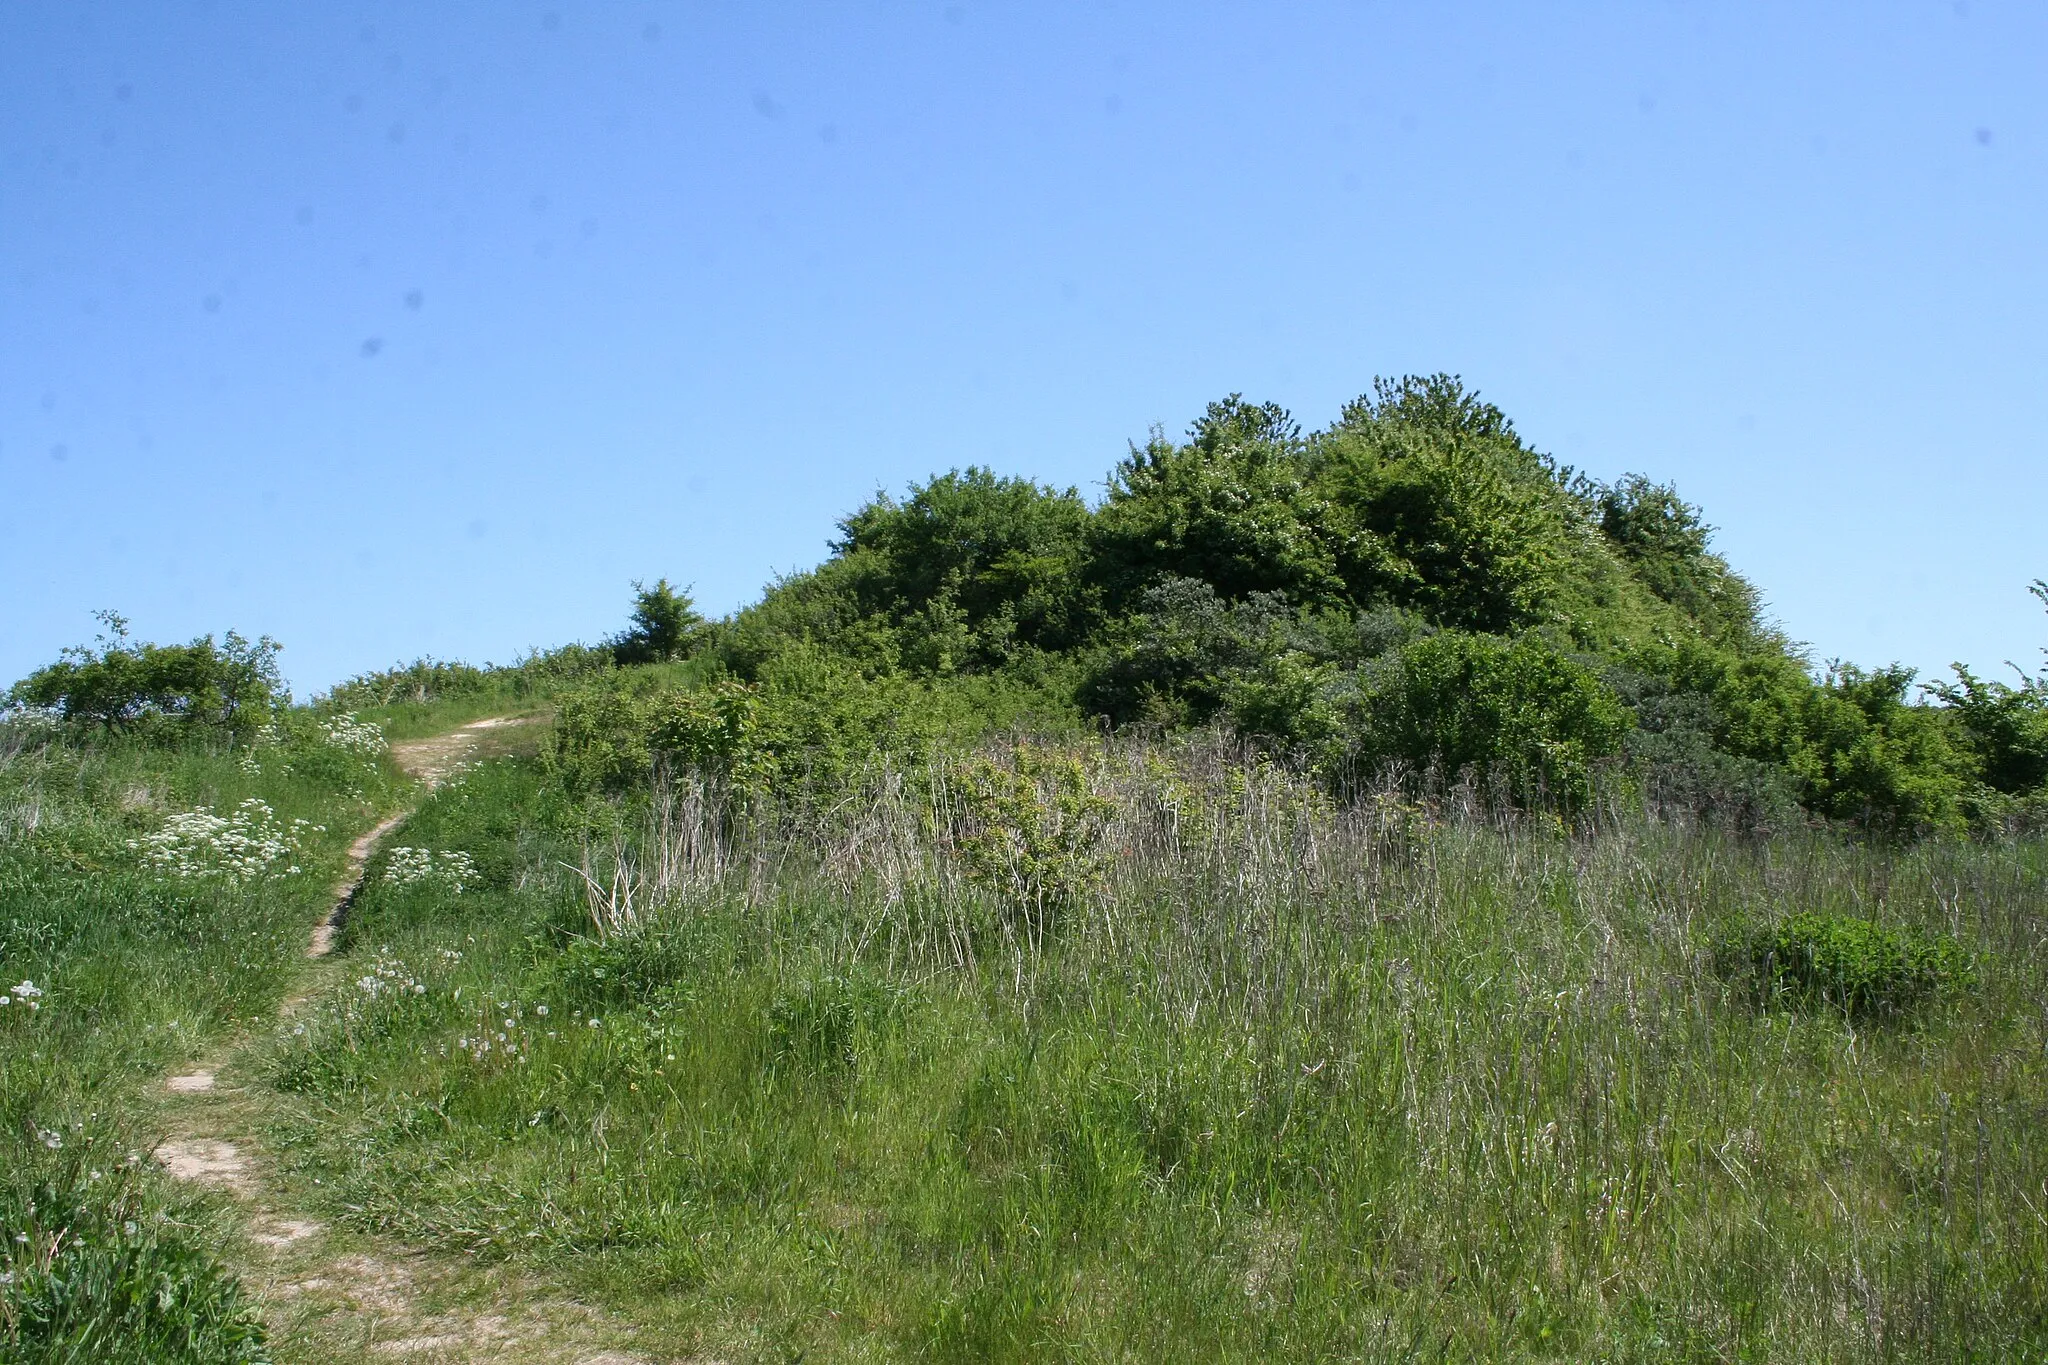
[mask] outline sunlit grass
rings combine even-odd
[[[2048,1223],[2043,1222],[2043,851],[2039,844],[1857,847],[1817,833],[1756,845],[1623,819],[1573,838],[1544,822],[1435,817],[1392,800],[1342,811],[1275,769],[1236,767],[1216,750],[1115,745],[1097,759],[1097,781],[1119,802],[1109,882],[1030,931],[934,837],[933,785],[881,780],[829,813],[730,831],[685,798],[665,826],[634,835],[640,894],[624,928],[598,943],[582,871],[589,841],[605,888],[610,845],[529,761],[493,760],[438,796],[407,828],[408,845],[470,854],[483,876],[457,896],[372,878],[351,925],[352,952],[400,966],[423,990],[381,994],[353,984],[274,1046],[292,1152],[344,1222],[452,1251],[546,1266],[621,1310],[736,1357],[1011,1359],[1199,1358],[2016,1359],[2047,1349]],[[1977,965],[1972,981],[1880,1021],[1758,996],[1716,964],[1718,948],[1796,911],[1833,911],[1956,941]]]
[[[383,759],[274,748],[248,759],[192,742],[58,741],[13,730],[0,737],[0,988],[12,1001],[0,1014],[0,1276],[0,1358],[111,1361],[240,1360],[261,1354],[250,1307],[217,1263],[220,1210],[163,1180],[147,1157],[162,1133],[161,1078],[236,1036],[271,1025],[279,998],[303,964],[308,930],[327,911],[347,840],[403,783]],[[231,811],[260,800],[265,814],[231,839],[192,811]],[[20,981],[40,990],[33,1012],[20,1006]],[[289,836],[290,848],[270,849],[268,831]],[[164,844],[165,829],[189,834]]]

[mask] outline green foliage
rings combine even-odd
[[[273,1013],[304,960],[307,928],[325,911],[348,844],[392,798],[402,780],[360,732],[292,710],[233,752],[213,743],[160,744],[144,724],[88,736],[69,728],[0,720],[0,996],[0,1242],[0,1311],[0,1360],[221,1363],[267,1359],[254,1305],[224,1267],[237,1243],[220,1217],[161,1178],[147,1154],[164,1136],[161,1082]],[[145,862],[146,840],[202,807],[228,813],[253,800],[268,806],[293,847],[260,877],[186,876],[175,866]],[[41,991],[34,1010],[22,1008],[22,981]]]
[[[903,503],[880,495],[845,519],[833,550],[863,566],[854,583],[859,610],[903,631],[903,656],[919,671],[939,674],[997,665],[1020,647],[1057,650],[1079,642],[1089,622],[1090,604],[1079,583],[1084,537],[1089,511],[1074,489],[1059,491],[971,466],[914,486]]]
[[[8,1234],[0,1246],[0,1269],[8,1278],[0,1290],[0,1357],[10,1360],[108,1365],[259,1365],[270,1358],[255,1306],[196,1236],[154,1216],[133,1171],[116,1171],[107,1190],[93,1190],[86,1172],[69,1168],[57,1179],[26,1187],[12,1180],[0,1185],[0,1225]]]
[[[1941,700],[1960,726],[1962,743],[1974,755],[1982,781],[1996,792],[2019,796],[2048,787],[2048,686],[2035,679],[2024,679],[2018,687],[1979,678],[1960,663],[1953,665],[1957,682],[1929,684],[1927,690]]]
[[[1397,760],[1451,783],[1467,776],[1525,799],[1536,795],[1569,810],[1588,802],[1598,761],[1619,754],[1629,720],[1611,691],[1591,672],[1534,634],[1512,639],[1448,631],[1413,640],[1368,682],[1360,701],[1363,752],[1372,760]]]
[[[406,702],[418,705],[446,699],[478,696],[490,690],[489,670],[460,662],[442,661],[424,657],[407,664],[395,665],[390,669],[360,674],[341,682],[317,699],[323,707],[338,710],[370,708]]]
[[[230,630],[218,645],[210,634],[185,645],[130,644],[127,620],[112,612],[101,612],[107,632],[99,637],[99,647],[75,646],[63,650],[63,658],[15,684],[6,697],[11,704],[55,712],[67,721],[97,725],[106,730],[131,729],[149,722],[170,722],[243,740],[264,724],[283,692],[275,658],[282,647],[267,636],[252,642]]]
[[[1134,447],[1111,475],[1107,497],[1091,528],[1090,572],[1116,605],[1129,609],[1147,588],[1168,577],[1201,580],[1230,600],[1261,592],[1283,594],[1298,602],[1334,601],[1342,589],[1336,559],[1324,531],[1332,510],[1311,483],[1303,446],[1291,417],[1273,405],[1254,407],[1235,394],[1216,404],[1190,430],[1188,443],[1176,446],[1157,431],[1143,448]]]
[[[1124,622],[1116,640],[1097,663],[1081,697],[1091,710],[1120,722],[1140,721],[1178,725],[1199,724],[1214,718],[1225,706],[1234,679],[1257,667],[1274,652],[1294,647],[1294,612],[1282,594],[1259,592],[1235,602],[1224,599],[1211,584],[1196,578],[1170,577],[1145,590],[1138,598],[1138,610]]]
[[[1777,651],[1733,652],[1697,641],[1676,651],[1637,653],[1635,661],[1669,679],[1678,692],[1694,695],[1710,710],[1714,746],[1727,754],[1772,765],[1788,777],[1807,809],[1879,834],[1908,837],[1936,831],[1959,831],[1966,826],[1975,765],[1950,712],[1908,702],[1913,672],[1899,666],[1868,671],[1840,663],[1817,681],[1793,657]]]
[[[1736,961],[1754,974],[1759,987],[1773,998],[1785,997],[1802,1003],[1823,1004],[1855,1017],[1895,1013],[1939,991],[1968,984],[1976,977],[1967,952],[1949,936],[1931,937],[1906,928],[1887,928],[1862,917],[1806,911],[1756,933],[1736,954]]]
[[[1722,748],[1723,718],[1712,694],[1683,686],[1667,677],[1610,664],[1602,676],[1633,720],[1623,748],[1648,807],[1664,815],[1705,821],[1709,825],[1750,834],[1768,834],[1797,828],[1804,820],[1797,780],[1783,765]]]
[[[1533,625],[1543,618],[1573,566],[1575,509],[1545,462],[1523,444],[1504,415],[1448,375],[1377,382],[1373,393],[1348,404],[1338,422],[1314,442],[1317,480],[1335,514],[1333,530],[1342,546],[1343,573],[1352,598],[1360,604],[1387,601],[1419,610],[1434,624],[1495,634]]]
[[[652,736],[656,718],[667,702],[667,696],[631,675],[601,675],[563,693],[557,701],[550,760],[561,781],[572,793],[620,792],[644,785],[653,777]]]
[[[1835,666],[1820,689],[1809,696],[1803,715],[1803,744],[1788,764],[1808,786],[1808,803],[1820,812],[1886,832],[1911,834],[1925,830],[1959,830],[1965,824],[1960,804],[1971,780],[1967,756],[1953,744],[1947,718],[1931,708],[1907,703],[1914,671],[1900,666],[1867,671],[1848,665]]]
[[[637,580],[633,585],[635,595],[631,626],[612,643],[613,653],[620,664],[640,664],[666,662],[687,656],[698,642],[705,622],[695,609],[688,589],[677,589],[664,577],[650,588]]]
[[[1584,806],[1596,767],[1621,757],[1653,806],[1756,832],[1796,823],[1794,807],[1888,837],[2019,828],[2048,807],[2048,683],[1988,684],[1964,671],[1911,705],[1909,673],[1839,666],[1822,676],[1761,616],[1758,592],[1711,549],[1711,527],[1674,488],[1634,473],[1604,485],[1563,467],[1525,443],[1505,414],[1449,374],[1377,381],[1326,429],[1306,435],[1286,410],[1233,395],[1210,405],[1178,443],[1157,431],[1113,470],[1102,503],[972,466],[870,501],[845,519],[829,560],[773,583],[758,604],[704,629],[697,683],[720,673],[756,689],[743,724],[735,702],[673,701],[675,734],[653,743],[648,719],[613,708],[618,737],[580,784],[626,791],[666,751],[682,764],[730,773],[744,759],[749,782],[824,792],[875,754],[999,728],[1021,712],[1067,726],[1079,715],[1172,729],[1218,724],[1333,779],[1352,762],[1409,764],[1451,779],[1480,773],[1496,798]],[[584,746],[592,714],[579,702],[564,743]]]
[[[728,679],[700,692],[667,693],[652,707],[649,743],[653,752],[677,767],[719,776],[748,791],[760,787],[772,773],[772,763],[763,743],[760,699],[757,690]]]
[[[1042,930],[1045,916],[1098,885],[1107,867],[1102,835],[1115,807],[1093,788],[1081,758],[1026,744],[1012,746],[1003,763],[983,756],[966,764],[953,776],[963,812],[953,841],[972,878],[1025,915],[1034,929]]]
[[[1669,484],[1659,484],[1633,473],[1609,487],[1592,490],[1602,532],[1628,562],[1638,577],[1651,591],[1717,633],[1754,633],[1760,605],[1756,590],[1707,549],[1711,530],[1703,521],[1699,508],[1683,500]]]
[[[1979,780],[1998,796],[2048,799],[2048,670],[2031,677],[2013,665],[2021,680],[2016,686],[1978,678],[1959,662],[1953,666],[1957,680],[1954,684],[1934,683],[1924,689],[1944,703],[1960,727],[1960,743],[1975,758]],[[2037,580],[2028,590],[2048,607],[2048,581]]]

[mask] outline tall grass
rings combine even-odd
[[[354,950],[376,968],[274,1044],[271,1076],[297,1106],[290,1149],[344,1222],[464,1253],[547,1265],[655,1327],[737,1358],[1206,1359],[2012,1360],[2048,1353],[2048,1145],[2040,1142],[2048,993],[2041,844],[1877,846],[1812,832],[1762,843],[1621,815],[1581,832],[1449,800],[1425,807],[1394,794],[1341,806],[1288,772],[1214,741],[1100,742],[1075,754],[1104,813],[1097,843],[1011,841],[1010,876],[987,859],[988,770],[1021,771],[1006,751],[873,772],[830,809],[781,810],[680,781],[637,808],[573,806],[532,762],[490,761],[435,798],[407,828],[408,844],[469,852],[485,876],[460,894],[371,878],[351,920]],[[1798,911],[1850,915],[1957,941],[1976,964],[1970,984],[1877,1020],[1758,994],[1722,972],[1720,948]]]

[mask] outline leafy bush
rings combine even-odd
[[[488,670],[464,663],[421,658],[409,664],[395,665],[390,669],[360,674],[336,685],[317,700],[323,707],[335,709],[377,707],[402,702],[424,704],[445,698],[480,695],[489,689]]]
[[[252,642],[229,630],[218,645],[209,634],[182,646],[129,642],[128,621],[111,611],[98,614],[108,630],[98,638],[98,648],[83,645],[66,648],[61,659],[15,684],[6,698],[13,705],[55,712],[68,722],[95,724],[107,730],[128,729],[148,720],[165,720],[214,731],[234,739],[247,738],[267,721],[283,690],[275,658],[282,647],[267,636]]]
[[[651,739],[655,717],[667,699],[665,694],[624,675],[602,675],[564,693],[558,700],[552,746],[548,755],[550,765],[571,793],[622,792],[648,781],[652,775]]]
[[[1611,486],[1590,490],[1602,533],[1625,558],[1641,582],[1659,597],[1721,632],[1754,632],[1761,602],[1754,587],[1733,573],[1725,561],[1707,550],[1711,528],[1704,523],[1699,508],[1683,500],[1671,485],[1655,483],[1642,475],[1628,475]]]
[[[1079,641],[1092,613],[1079,575],[1089,510],[1074,489],[1058,490],[972,466],[915,485],[902,503],[880,495],[844,520],[834,550],[865,565],[856,582],[859,609],[904,631],[903,651],[932,673],[996,666],[1019,647],[1063,648]]]
[[[1619,753],[1629,720],[1613,694],[1591,672],[1536,635],[1510,641],[1496,636],[1444,632],[1412,641],[1366,683],[1358,704],[1362,756],[1379,761],[1395,760],[1453,783],[1469,774],[1490,787],[1504,780],[1508,787],[1498,795],[1542,799],[1572,810],[1591,798],[1595,762]]]
[[[609,648],[623,661],[671,659],[687,636],[696,671],[660,681],[694,686],[723,674],[755,691],[676,696],[637,712],[620,691],[599,708],[592,692],[564,708],[566,771],[582,789],[628,790],[664,760],[816,797],[879,753],[1000,729],[1015,714],[1177,728],[1217,724],[1327,776],[1354,760],[1485,780],[1495,798],[1583,806],[1597,765],[1624,756],[1651,804],[1751,832],[1785,827],[1805,812],[1889,838],[2021,828],[2048,815],[2048,679],[1988,684],[1964,670],[1912,703],[1910,670],[1833,665],[1823,674],[1761,617],[1759,593],[1711,549],[1711,527],[1672,487],[1633,473],[1606,485],[1557,464],[1455,375],[1378,380],[1326,429],[1307,435],[1285,409],[1232,395],[1211,405],[1178,442],[1156,431],[1113,470],[1103,502],[970,466],[870,501],[847,517],[825,563],[773,583],[758,604],[698,631],[686,597],[663,582],[641,590],[635,630]]]
[[[723,680],[697,693],[679,692],[666,695],[652,708],[651,750],[675,766],[724,778],[743,790],[753,790],[764,784],[772,769],[772,760],[763,745],[760,699],[756,690],[731,680]]]
[[[1324,529],[1331,516],[1325,498],[1311,483],[1297,424],[1275,405],[1254,406],[1235,394],[1209,407],[1205,417],[1190,428],[1188,442],[1177,446],[1156,430],[1146,446],[1134,449],[1111,475],[1108,496],[1091,529],[1091,572],[1115,604],[1128,609],[1147,588],[1167,578],[1191,578],[1210,584],[1221,597],[1234,599],[1261,592],[1282,593],[1297,602],[1336,601],[1342,590],[1335,554]]]
[[[1806,1004],[1823,1004],[1857,1017],[1897,1012],[1944,988],[1969,983],[1975,976],[1967,953],[1949,937],[1931,938],[1907,928],[1889,929],[1864,918],[1804,911],[1757,933],[1732,953],[1735,965],[1751,973],[1758,988],[1772,996]]]
[[[1283,594],[1259,592],[1237,601],[1225,600],[1211,584],[1196,578],[1171,577],[1139,594],[1137,614],[1125,625],[1120,638],[1098,662],[1081,695],[1090,709],[1120,722],[1139,721],[1183,725],[1207,722],[1225,706],[1233,677],[1257,668],[1268,655],[1293,646],[1293,610]]]
[[[1373,393],[1355,400],[1315,443],[1317,481],[1337,515],[1332,528],[1343,545],[1343,574],[1355,601],[1389,601],[1419,609],[1436,624],[1473,631],[1506,632],[1535,624],[1571,569],[1576,512],[1548,464],[1523,444],[1504,415],[1449,375],[1376,382]]]
[[[967,762],[955,775],[962,805],[962,820],[953,840],[972,877],[1027,914],[1033,927],[1042,927],[1044,916],[1099,883],[1108,865],[1101,839],[1115,807],[1091,788],[1087,771],[1078,757],[1020,743],[1012,749],[1003,763],[984,757]]]

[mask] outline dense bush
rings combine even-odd
[[[1147,587],[1168,578],[1190,578],[1208,583],[1224,598],[1237,599],[1253,593],[1280,593],[1297,602],[1335,601],[1342,595],[1336,558],[1326,531],[1331,509],[1312,484],[1297,426],[1288,414],[1274,406],[1255,407],[1235,395],[1211,405],[1184,445],[1175,445],[1157,431],[1144,448],[1135,448],[1111,475],[1108,494],[1091,530],[1091,576],[1107,590],[1113,603],[1128,608]]]
[[[210,635],[181,646],[130,641],[127,621],[113,611],[98,614],[107,628],[97,645],[67,647],[61,659],[15,684],[6,697],[12,705],[54,712],[65,720],[116,731],[163,721],[243,739],[265,724],[283,692],[275,658],[282,647],[266,636],[252,642],[229,630],[218,645]]]
[[[1221,727],[1332,779],[1399,768],[1450,783],[1473,778],[1498,798],[1584,808],[1603,767],[1623,772],[1654,808],[1753,832],[1785,828],[1807,815],[1890,837],[2019,827],[2048,814],[2048,678],[1988,683],[1959,667],[1955,683],[1916,687],[1910,669],[1814,665],[1761,615],[1759,592],[1711,550],[1711,527],[1673,487],[1634,473],[1603,485],[1525,443],[1505,414],[1449,375],[1377,381],[1327,428],[1306,434],[1287,410],[1234,395],[1211,405],[1178,442],[1158,429],[1114,468],[1097,507],[1075,493],[969,466],[868,502],[844,519],[825,563],[774,582],[756,605],[707,625],[668,582],[635,587],[634,628],[597,653],[625,664],[691,659],[689,677],[582,685],[565,704],[557,754],[578,789],[625,791],[665,764],[822,794],[878,751],[913,749],[936,735],[983,732],[1028,715],[1035,723]],[[692,700],[682,694],[721,677],[738,689]]]
[[[1536,635],[1510,639],[1444,631],[1411,642],[1371,678],[1361,698],[1360,728],[1365,755],[1374,759],[1397,760],[1451,782],[1470,775],[1507,795],[1577,809],[1591,797],[1596,763],[1619,753],[1629,722],[1613,693],[1591,672]]]

